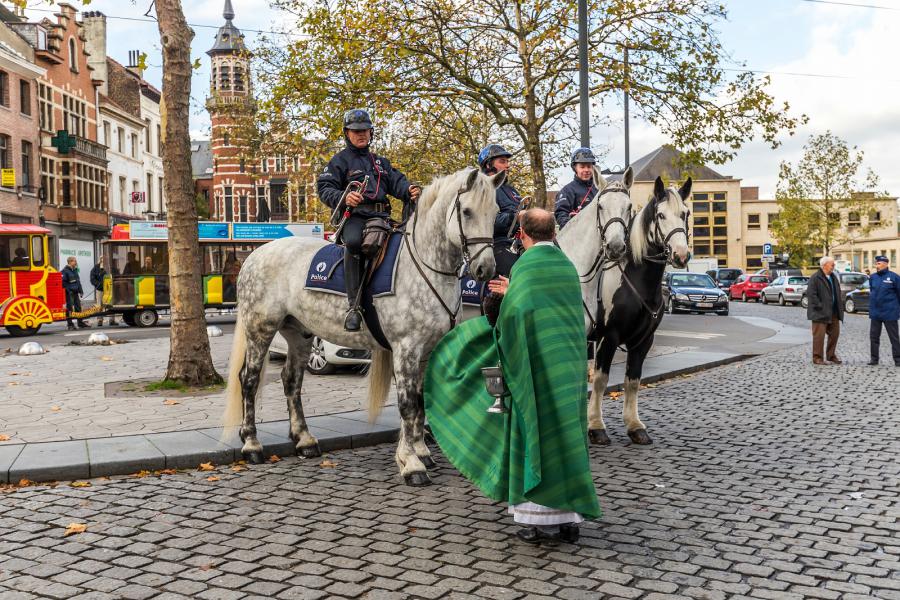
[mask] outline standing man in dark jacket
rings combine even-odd
[[[511,184],[508,179],[496,191],[496,200],[499,210],[494,226],[494,251],[497,275],[508,277],[513,265],[517,259],[519,255],[510,250],[516,233],[514,228],[512,237],[509,232],[515,222],[522,198]],[[487,145],[479,154],[478,159],[479,166],[486,175],[493,175],[501,171],[508,171],[512,154],[503,147],[496,144]]]
[[[574,180],[561,189],[556,198],[555,209],[555,219],[561,230],[568,222],[572,218],[593,200],[597,193],[597,189],[593,186],[593,168],[596,163],[596,159],[590,148],[578,148],[573,154],[569,164],[574,172]]]
[[[840,323],[843,319],[844,307],[840,297],[840,282],[834,273],[835,263],[833,258],[826,256],[820,259],[820,269],[810,277],[807,287],[808,304],[807,309],[807,317],[812,323],[813,349],[813,363],[819,365],[825,364],[825,359],[834,364],[842,364],[841,360],[836,356],[835,351],[840,331]],[[824,352],[826,334],[828,338],[827,347]]]
[[[889,270],[888,256],[880,255],[875,257],[876,272],[870,275],[869,317],[870,321],[870,358],[869,365],[877,365],[879,361],[879,350],[882,325],[887,332],[891,344],[893,360],[896,366],[900,366],[900,335],[898,335],[898,320],[900,320],[900,277],[895,273]]]
[[[367,220],[374,218],[388,218],[392,212],[388,194],[406,203],[416,201],[421,191],[418,186],[411,185],[404,174],[393,168],[388,160],[370,151],[374,127],[368,112],[361,109],[353,109],[344,114],[343,129],[346,147],[333,157],[318,178],[317,189],[320,200],[333,209],[337,206],[347,186],[353,181],[362,183],[368,175],[367,189],[347,194],[345,203],[352,211],[342,230],[341,239],[345,247],[344,264],[349,307],[344,326],[347,331],[359,331],[362,321],[359,305],[360,290],[365,270],[361,249],[363,229]]]
[[[104,256],[100,255],[98,261],[89,273],[89,280],[95,291],[95,301],[98,305],[102,305],[103,301],[103,282],[107,273],[102,265]],[[110,326],[116,326],[115,314],[110,314],[109,319]],[[104,316],[97,316],[97,326],[102,327],[104,323]]]
[[[79,296],[83,295],[83,289],[78,272],[77,259],[73,256],[67,257],[67,266],[63,268],[61,272],[62,278],[62,284],[65,292],[66,300],[66,319],[69,330],[74,330],[75,326],[72,321],[71,312],[80,312],[82,309]],[[77,318],[78,328],[86,328],[90,326],[83,319]]]

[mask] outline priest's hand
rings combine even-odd
[[[488,286],[489,291],[500,295],[504,295],[507,291],[509,284],[509,279],[501,275],[496,279],[489,281]]]

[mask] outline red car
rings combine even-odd
[[[752,275],[746,274],[740,276],[731,286],[729,290],[729,296],[731,300],[740,299],[746,303],[750,298],[759,301],[761,290],[769,285],[769,279],[764,275]]]

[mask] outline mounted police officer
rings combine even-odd
[[[590,148],[581,147],[573,152],[570,163],[575,178],[558,193],[555,204],[555,218],[561,230],[568,222],[572,218],[592,201],[597,193],[597,189],[593,184],[593,167],[596,163],[596,159]]]
[[[516,217],[522,198],[511,184],[508,179],[496,191],[496,200],[499,212],[495,220],[493,245],[497,274],[508,277],[513,265],[517,259],[519,255],[510,250],[514,240],[515,230],[510,236],[510,229],[516,221]],[[478,157],[478,162],[481,169],[486,175],[493,175],[501,171],[508,171],[512,154],[503,147],[496,144],[491,144],[482,149]]]
[[[360,295],[365,269],[361,248],[364,227],[367,220],[374,218],[389,218],[391,210],[388,194],[406,203],[416,201],[421,191],[419,187],[411,185],[405,175],[392,167],[388,160],[370,151],[374,127],[368,112],[361,109],[354,109],[344,113],[343,132],[347,146],[333,157],[318,178],[317,191],[320,199],[333,210],[338,205],[348,185],[352,182],[362,183],[368,177],[366,188],[361,191],[348,192],[345,199],[347,207],[352,211],[342,228],[341,239],[345,247],[344,264],[349,307],[344,324],[346,331],[360,331],[362,316],[359,306]]]

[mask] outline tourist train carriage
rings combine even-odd
[[[119,313],[128,325],[146,327],[155,325],[160,312],[170,309],[168,270],[167,226],[165,222],[149,221],[132,221],[128,224],[113,226],[111,239],[103,242],[103,265],[107,273],[103,286],[103,305],[106,313]],[[198,227],[202,265],[203,302],[205,307],[214,309],[233,308],[236,304],[236,286],[238,273],[247,256],[256,248],[273,239],[296,236],[323,239],[324,229],[321,224],[311,223],[199,222]]]
[[[48,249],[48,237],[50,230],[39,226],[27,224],[0,224],[0,323],[12,336],[26,336],[35,334],[42,325],[65,318],[65,299],[61,275],[50,263]]]

